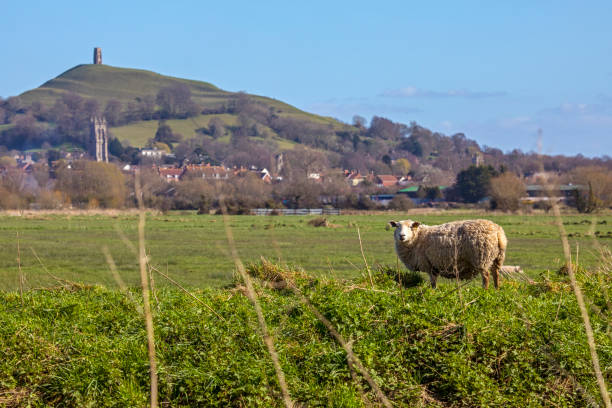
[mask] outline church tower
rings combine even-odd
[[[94,53],[93,64],[102,64],[102,52],[100,47],[95,47],[94,49]]]
[[[105,117],[91,117],[90,126],[90,153],[93,158],[94,156],[97,162],[108,162],[108,142],[107,125]]]

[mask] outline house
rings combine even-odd
[[[206,179],[225,180],[229,178],[230,174],[230,170],[222,166],[215,166],[208,164],[202,164],[198,165],[187,165],[185,168],[185,173],[194,174],[198,177]]]
[[[370,198],[373,201],[385,206],[387,206],[391,200],[395,197],[395,194],[377,194],[375,195],[371,195]]]
[[[399,190],[397,193],[400,194],[404,194],[410,198],[414,198],[413,199],[418,197],[417,194],[419,190],[419,186],[418,185],[414,185]]]
[[[375,184],[379,187],[390,187],[394,186],[398,184],[398,179],[396,176],[392,175],[377,175],[375,178]]]
[[[436,202],[444,201],[443,195],[443,191],[449,187],[442,185],[428,187],[420,185],[412,185],[414,186],[407,187],[398,191],[397,194],[404,194],[413,200],[417,204]]]
[[[272,182],[272,177],[269,172],[266,168],[264,168],[262,169],[257,171],[260,179],[265,183],[267,184],[271,184]]]
[[[140,153],[142,157],[144,157],[158,159],[167,154],[166,153],[166,152],[162,150],[159,150],[155,148],[156,149],[142,149]]]
[[[178,182],[182,176],[184,172],[184,169],[180,168],[158,168],[158,172],[160,176],[161,177],[168,182]]]
[[[532,203],[538,201],[565,201],[567,204],[573,200],[576,191],[584,191],[588,189],[588,187],[583,185],[575,185],[571,184],[554,186],[546,186],[537,184],[526,185],[526,190],[527,196],[522,198],[521,201],[525,203]]]
[[[352,186],[356,186],[360,184],[366,180],[366,177],[362,175],[357,171],[353,170],[349,171],[344,169],[344,173],[345,179],[348,183],[348,184]]]

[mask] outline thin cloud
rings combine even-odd
[[[402,114],[413,114],[423,112],[420,108],[385,104],[369,103],[347,103],[327,101],[324,102],[316,103],[309,106],[307,110],[320,114],[330,116],[336,116],[345,117],[349,115],[360,114],[370,114],[383,115],[391,113]]]
[[[489,92],[483,91],[473,91],[465,89],[438,91],[422,89],[411,86],[402,88],[390,89],[383,92],[379,95],[383,97],[404,98],[458,98],[477,99],[499,97],[506,96],[508,92],[502,91],[493,91]]]

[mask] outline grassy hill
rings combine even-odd
[[[23,93],[19,97],[26,106],[38,101],[48,107],[53,105],[56,99],[67,93],[75,93],[83,97],[96,99],[103,108],[110,99],[120,100],[124,107],[129,103],[137,101],[146,95],[154,96],[163,88],[178,84],[187,85],[191,92],[192,100],[204,110],[217,109],[228,104],[237,94],[222,90],[210,83],[167,76],[144,70],[114,67],[106,65],[82,64],[72,68],[37,88]],[[338,130],[347,126],[334,119],[307,113],[281,101],[257,95],[248,95],[251,99],[263,105],[278,116],[295,118],[318,125],[325,125]],[[135,146],[141,146],[150,138],[154,136],[157,125],[157,121],[139,121],[115,128],[111,131],[122,141],[128,141]],[[192,118],[180,120],[172,120],[170,124],[173,130],[187,138],[194,137],[197,129],[207,125],[212,117],[219,117],[226,126],[236,126],[237,115],[225,114],[223,115],[202,115]],[[282,144],[282,148],[289,148],[294,144],[281,141],[273,130],[266,129],[272,139]]]

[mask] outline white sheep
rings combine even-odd
[[[388,224],[395,228],[395,245],[398,256],[409,270],[424,272],[429,275],[432,287],[435,288],[438,276],[449,278],[470,279],[481,273],[483,288],[488,288],[489,280],[489,272],[492,272],[495,289],[499,287],[499,272],[504,260],[507,241],[503,228],[489,220],[474,220],[456,221],[434,226],[429,226],[410,220],[392,221]]]

